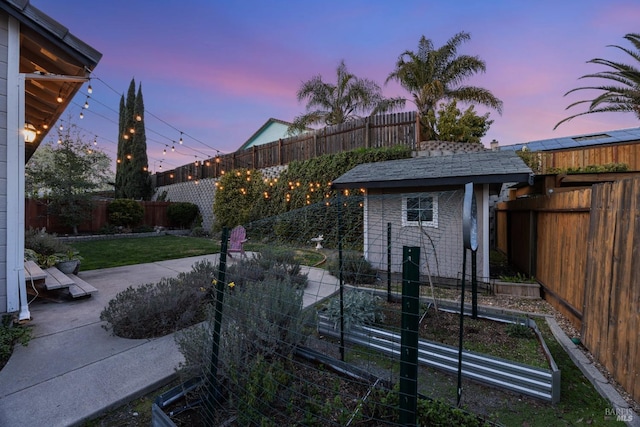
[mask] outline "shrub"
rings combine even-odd
[[[345,282],[352,284],[369,284],[374,283],[377,279],[377,272],[363,256],[355,252],[343,252],[342,273],[342,277]],[[339,277],[340,269],[339,260],[335,259],[330,263],[329,268],[330,273],[336,277]]]
[[[150,338],[164,335],[194,324],[202,320],[204,316],[203,304],[211,294],[211,283],[217,269],[207,260],[195,264],[191,272],[181,273],[175,278],[165,278],[156,283],[151,283],[136,287],[130,287],[119,293],[108,304],[101,314],[100,319],[108,322],[104,329],[111,329],[114,335],[126,338]]]
[[[132,232],[135,233],[148,233],[153,232],[155,231],[154,227],[147,225],[142,224],[134,228],[133,228]]]
[[[285,281],[247,283],[243,286],[236,286],[224,296],[224,304],[219,357],[220,374],[237,389],[242,387],[243,379],[247,378],[254,361],[260,356],[270,360],[289,357],[296,345],[303,343],[306,338],[303,328],[306,321],[306,315],[302,308],[302,292],[297,290]],[[211,355],[215,309],[210,305],[207,311],[207,322],[193,328],[185,329],[176,335],[176,341],[185,359],[180,366],[181,373],[187,378],[204,374],[208,371]]]
[[[480,417],[463,409],[454,407],[442,400],[425,398],[420,397],[417,401],[417,424],[421,426],[429,426],[446,427],[450,426],[469,427],[480,427],[489,425]],[[396,382],[392,390],[378,388],[374,389],[371,397],[365,404],[365,411],[370,414],[372,418],[383,419],[394,425],[399,421],[397,408],[399,404],[399,386]]]
[[[203,227],[199,226],[198,227],[194,227],[191,231],[190,237],[209,237],[209,234]]]
[[[344,329],[348,330],[355,326],[379,323],[384,321],[384,316],[380,302],[382,300],[370,292],[352,289],[350,289],[343,294]],[[326,313],[336,329],[340,323],[340,302],[339,297],[334,297],[329,302],[326,309]]]
[[[31,336],[32,330],[26,327],[17,325],[12,322],[12,317],[9,315],[3,315],[0,327],[0,369],[4,366],[10,357],[12,353],[15,343],[19,343],[24,346],[27,346]]]
[[[301,266],[299,262],[295,260],[295,254],[291,251],[276,251],[269,248],[264,248],[261,253],[255,255],[250,259],[242,259],[236,263],[228,267],[226,279],[227,282],[233,282],[237,285],[241,286],[246,283],[252,283],[264,281],[286,281],[299,289],[303,289],[307,284],[307,275],[301,272]]]
[[[49,256],[58,253],[64,253],[70,250],[70,246],[58,240],[56,234],[49,234],[40,230],[31,228],[25,232],[25,248],[33,250],[36,253],[43,256]]]
[[[99,234],[103,234],[107,235],[114,234],[118,233],[118,227],[112,224],[107,223],[101,227],[98,232]]]
[[[506,332],[509,337],[527,339],[535,338],[535,333],[530,327],[525,324],[519,322],[517,323],[511,323],[506,326]]]
[[[167,208],[167,216],[172,225],[182,228],[189,228],[195,221],[199,214],[199,209],[197,205],[187,202],[176,202],[170,204]]]
[[[110,223],[116,226],[121,226],[131,228],[143,221],[144,215],[144,209],[140,203],[134,200],[128,199],[117,199],[107,205],[108,219]]]

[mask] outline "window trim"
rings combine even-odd
[[[402,203],[401,207],[402,215],[402,227],[417,227],[421,226],[426,227],[438,228],[438,195],[435,193],[414,193],[410,194],[402,194]],[[431,221],[411,221],[407,220],[407,205],[408,199],[419,198],[426,198],[429,197],[432,199],[432,206],[433,213]]]

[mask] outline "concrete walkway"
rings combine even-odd
[[[34,336],[27,347],[17,346],[9,362],[0,372],[0,427],[45,426],[49,427],[78,425],[100,414],[156,389],[175,378],[175,369],[183,359],[171,335],[155,339],[126,339],[113,336],[103,328],[99,317],[102,310],[115,295],[129,286],[156,282],[163,278],[190,271],[194,263],[206,259],[217,265],[219,257],[215,254],[153,263],[81,272],[79,276],[98,289],[98,293],[87,299],[57,303],[36,301],[30,305]],[[324,270],[315,268],[304,268],[310,280],[302,302],[306,307],[334,293],[338,287],[338,281]]]

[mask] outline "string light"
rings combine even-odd
[[[175,146],[172,145],[171,150],[173,152],[175,152]]]
[[[59,130],[62,131],[64,130],[64,126],[61,124],[60,123]]]
[[[178,129],[160,118],[155,116],[150,112],[146,110],[145,114],[151,114],[154,118],[179,132],[179,144],[190,150],[198,152],[188,144],[184,139],[188,137],[208,148],[215,154],[216,159],[208,152],[196,156],[196,164],[198,167],[203,166],[210,166],[214,161],[219,164],[223,161],[220,156],[223,154],[219,150],[204,143],[191,136],[183,130]],[[108,105],[101,103],[99,99],[95,99],[87,95],[93,93],[92,83],[96,78],[115,93],[120,95],[120,92],[115,90],[110,86],[92,73],[92,76],[88,78],[85,103],[74,104],[82,110],[77,112],[82,120],[85,115],[83,110],[89,108],[88,98],[92,98],[94,102],[98,102],[98,106],[103,106],[116,114],[119,113]],[[59,90],[57,101],[64,102],[65,96],[65,86],[63,85]],[[136,133],[134,128],[124,133],[120,141],[130,139],[131,135]],[[92,109],[92,113],[116,124],[118,119],[113,120],[109,117],[100,115],[100,107],[96,113]],[[38,127],[37,131],[41,129],[46,132],[50,127],[43,123]],[[107,144],[106,150],[109,151],[109,144],[117,144],[117,141],[110,141],[107,137],[105,140]],[[134,121],[143,121],[141,114],[134,114]],[[152,129],[146,129],[147,133],[152,132],[164,138],[167,138],[161,133],[156,132]],[[172,150],[177,154],[184,155],[181,150],[175,151],[175,143]],[[171,147],[166,144],[166,148],[162,151],[165,156],[167,151]],[[101,135],[95,135],[94,141],[93,145],[97,147],[97,137]],[[60,130],[64,132],[66,125],[60,124]],[[219,174],[224,174],[220,167],[215,170]],[[151,138],[147,138],[148,141],[159,143],[159,141],[155,141]],[[199,157],[204,157],[205,160],[200,161]],[[59,139],[59,143],[63,143],[63,139]],[[176,168],[184,167],[175,165]],[[83,129],[80,125],[78,129]],[[93,104],[92,108],[97,107]],[[171,165],[170,169],[175,166]],[[116,158],[115,154],[112,158]],[[148,171],[152,170],[148,167]],[[88,116],[87,119],[92,118]],[[89,134],[93,132],[88,131]]]

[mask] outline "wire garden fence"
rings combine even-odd
[[[437,312],[437,286],[459,283],[463,269],[462,214],[463,190],[422,193],[372,195],[361,193],[340,196],[271,218],[243,225],[250,240],[244,244],[245,253],[227,253],[229,230],[223,229],[221,254],[208,292],[212,295],[205,322],[179,332],[176,339],[185,359],[181,369],[184,385],[157,398],[154,408],[154,425],[274,425],[370,426],[383,425],[485,425],[486,419],[455,407],[460,401],[460,386],[434,393],[440,380],[419,363],[418,342],[426,325],[444,326],[445,314]],[[358,342],[348,339],[369,327],[398,337],[393,343],[384,344],[371,333]],[[457,331],[462,325],[459,316],[453,316],[445,335],[457,345]],[[316,256],[315,262],[301,262],[309,252]],[[455,382],[455,375],[449,375],[448,383]],[[472,272],[470,259],[465,271]]]

